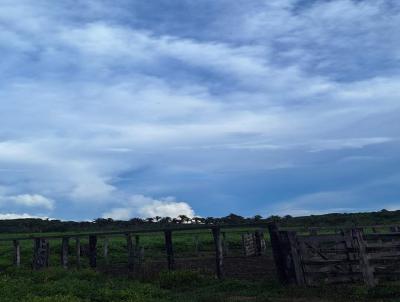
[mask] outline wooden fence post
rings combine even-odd
[[[49,243],[47,239],[41,238],[35,238],[34,241],[34,247],[33,268],[36,270],[38,270],[49,266]]]
[[[276,224],[277,223],[272,223],[268,225],[268,228],[270,236],[271,244],[273,255],[278,277],[281,283],[285,284],[289,283],[289,280],[286,271],[286,261],[284,252],[283,252],[280,240],[280,236],[278,228]]]
[[[296,232],[292,231],[288,231],[287,234],[290,245],[290,251],[293,264],[294,268],[295,274],[296,283],[299,285],[304,285],[305,283],[305,277],[302,264],[300,252],[299,254],[299,244],[297,238]]]
[[[261,256],[263,252],[263,247],[262,242],[263,238],[262,233],[260,230],[256,230],[254,234],[255,234],[255,238],[256,254],[257,256]]]
[[[96,268],[97,264],[97,236],[95,235],[89,235],[89,263],[91,268]]]
[[[196,256],[199,256],[199,236],[196,234],[193,239],[194,241],[194,247]]]
[[[14,253],[14,257],[13,262],[15,266],[19,267],[21,262],[21,253],[20,244],[18,240],[13,240]]]
[[[222,244],[224,256],[227,256],[229,252],[229,248],[227,239],[226,238],[226,232],[221,232],[222,236]]]
[[[134,271],[134,266],[135,248],[133,244],[132,235],[133,234],[127,233],[126,236],[127,244],[128,262],[128,269],[130,272]]]
[[[367,286],[372,287],[377,285],[377,283],[374,277],[374,272],[373,267],[370,266],[367,252],[366,251],[366,244],[363,237],[363,233],[361,230],[357,229],[352,229],[351,232],[353,238],[354,244],[354,246],[358,248],[360,268],[363,276],[364,282],[365,282]]]
[[[223,261],[223,253],[222,238],[220,228],[221,227],[217,226],[212,228],[212,232],[214,239],[216,258],[216,269],[217,277],[220,279],[224,278]]]
[[[75,244],[76,248],[76,262],[77,268],[80,268],[81,264],[80,262],[81,250],[80,239],[79,237],[75,237],[77,238],[74,240],[76,240]]]
[[[165,230],[164,232],[165,240],[166,254],[167,252],[168,269],[170,270],[174,270],[175,268],[174,253],[173,249],[172,236],[172,231],[170,230]]]
[[[103,256],[105,260],[105,263],[108,264],[108,256],[109,242],[108,237],[105,237],[103,243]]]
[[[61,251],[61,264],[64,269],[68,268],[68,261],[69,243],[69,239],[68,237],[64,237],[62,238]]]

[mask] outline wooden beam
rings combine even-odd
[[[48,267],[49,263],[49,243],[47,239],[41,238],[35,238],[34,241],[34,248],[33,265],[33,269],[37,270]]]
[[[351,231],[354,243],[354,246],[358,248],[359,256],[359,261],[360,267],[363,277],[365,284],[370,287],[373,287],[377,285],[377,281],[374,277],[374,271],[372,266],[370,265],[368,255],[366,249],[366,244],[363,237],[363,233],[361,230],[357,229],[352,229]]]
[[[80,268],[81,267],[81,263],[80,259],[81,255],[81,249],[80,238],[78,237],[75,238],[76,242],[75,240],[76,254],[76,262],[77,268]]]
[[[109,245],[109,241],[108,237],[105,237],[103,243],[103,256],[105,260],[105,262],[107,265],[109,261],[108,260]]]
[[[286,272],[286,258],[281,244],[279,231],[278,226],[274,223],[272,223],[268,225],[273,255],[274,260],[277,273],[279,281],[283,284],[288,284],[289,280],[288,276]]]
[[[13,240],[14,253],[14,257],[13,262],[15,266],[19,267],[21,262],[21,253],[20,242],[17,240]]]
[[[97,264],[97,236],[95,235],[90,235],[89,238],[89,264],[91,268],[96,268]]]
[[[165,245],[167,257],[168,266],[168,270],[170,270],[170,271],[175,269],[175,265],[174,254],[172,238],[172,231],[170,230],[165,230],[164,233],[165,241]]]
[[[221,232],[219,227],[218,226],[212,228],[212,232],[214,240],[215,247],[216,263],[216,273],[218,278],[221,279],[224,277],[223,262],[223,246]]]
[[[292,231],[288,231],[287,234],[289,240],[291,257],[294,268],[295,273],[295,277],[297,285],[305,285],[306,282],[302,264],[300,251],[299,244],[296,237],[296,232]]]
[[[64,237],[63,239],[62,237],[61,252],[61,264],[64,269],[68,268],[68,261],[69,243],[69,239],[68,237]]]
[[[257,256],[261,256],[263,252],[262,241],[263,237],[261,232],[260,230],[256,230],[254,234],[255,234],[255,240],[256,254]]]
[[[132,272],[133,270],[134,272],[134,264],[135,252],[135,248],[133,244],[132,236],[133,235],[129,233],[127,234],[126,235],[127,244],[128,262],[128,270]]]

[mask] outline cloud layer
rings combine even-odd
[[[106,216],[128,219],[132,216],[225,215],[234,212],[246,215],[282,213],[297,211],[309,213],[334,209],[378,209],[386,204],[392,208],[399,204],[399,164],[400,102],[399,46],[400,5],[397,1],[307,0],[261,0],[176,2],[110,1],[70,1],[42,3],[5,1],[0,4],[0,124],[0,211],[70,219],[90,219]],[[300,201],[316,196],[322,201],[315,204]],[[347,200],[346,208],[334,203]],[[328,200],[324,192],[336,197]]]

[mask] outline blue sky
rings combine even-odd
[[[197,0],[151,0],[65,0],[61,1],[1,0],[0,6],[0,218],[37,217],[83,220],[105,217],[124,219],[135,216],[175,216],[179,214],[206,216],[222,216],[232,212],[247,216],[280,214],[300,215],[400,208],[400,121],[400,2],[393,0],[331,0]]]

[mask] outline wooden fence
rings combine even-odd
[[[191,225],[158,229],[139,229],[127,231],[121,231],[89,233],[54,235],[35,237],[5,238],[1,238],[0,241],[8,241],[12,242],[13,248],[13,262],[15,266],[21,266],[21,247],[20,242],[24,240],[33,240],[33,247],[32,268],[36,270],[42,269],[49,266],[50,245],[50,240],[61,240],[60,259],[60,263],[62,267],[67,268],[70,266],[69,258],[71,241],[74,241],[76,254],[74,255],[75,259],[75,263],[78,268],[81,266],[81,256],[88,257],[90,268],[97,268],[97,255],[98,251],[97,244],[99,240],[103,240],[102,244],[103,248],[103,256],[107,264],[109,252],[109,237],[123,235],[126,237],[127,259],[127,264],[129,271],[135,271],[136,267],[143,257],[143,250],[139,245],[140,235],[147,233],[164,233],[164,241],[167,265],[169,270],[175,270],[175,262],[173,240],[173,234],[176,232],[195,230],[211,230],[215,251],[215,258],[216,274],[218,278],[224,278],[224,257],[227,253],[228,249],[225,239],[225,232],[220,229],[265,227],[267,224],[247,224],[243,225]],[[265,243],[262,230],[258,230],[253,233],[244,234],[249,236],[253,239],[246,241],[246,248],[254,250],[254,255],[261,255],[265,249]],[[89,243],[86,246],[81,244],[81,238],[88,238]],[[196,249],[198,249],[198,237],[196,240]],[[247,254],[245,256],[252,256],[253,255]]]
[[[379,232],[376,228],[372,228],[372,233],[366,233],[362,228],[342,229],[339,234],[317,234],[315,230],[310,231],[310,235],[300,235],[294,231],[280,230],[273,223],[269,228],[273,253],[279,279],[284,283],[294,283],[300,285],[317,285],[325,283],[353,282],[362,281],[369,286],[375,286],[381,279],[400,279],[400,227],[390,227],[390,232]]]

